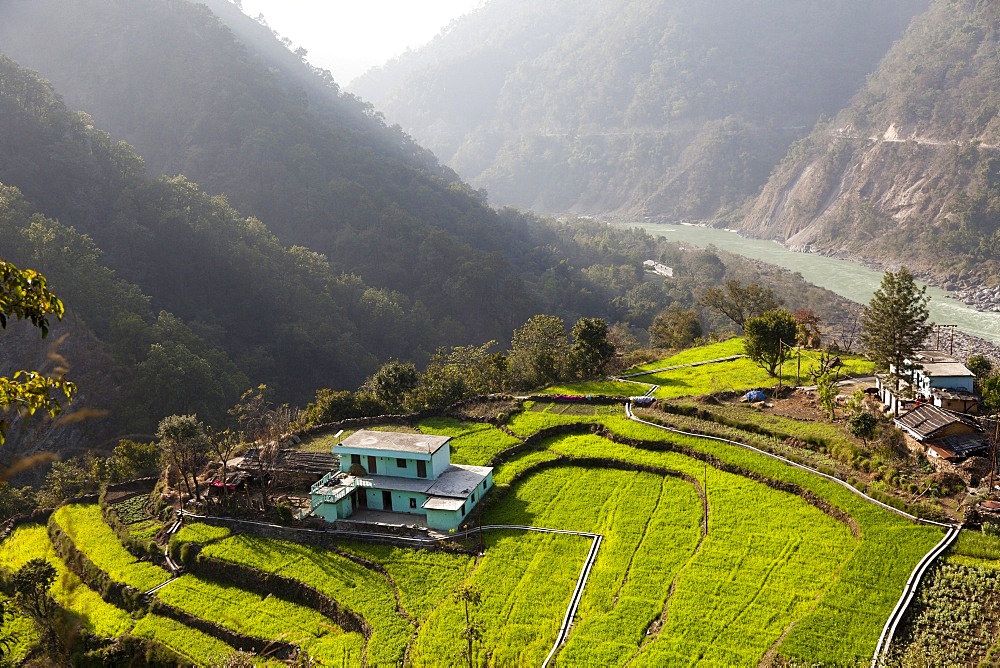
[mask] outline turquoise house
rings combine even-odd
[[[457,529],[473,510],[493,483],[492,467],[450,464],[450,437],[408,433],[359,430],[333,447],[332,453],[339,456],[339,469],[329,473],[311,488],[311,513],[328,521],[350,518],[357,511],[365,509],[419,516],[428,528],[444,531]]]

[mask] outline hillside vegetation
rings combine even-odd
[[[841,0],[826,3],[632,0],[612,4],[589,0],[534,3],[523,0],[495,0],[454,22],[430,44],[359,78],[349,89],[372,103],[476,187],[486,189],[493,201],[549,212],[704,218],[735,207],[757,192],[793,141],[807,133],[820,115],[837,113],[848,101],[913,16],[926,8],[926,0]]]
[[[740,216],[734,217],[735,224],[751,235],[787,241],[790,245],[851,254],[873,263],[900,262],[935,275],[940,282],[996,285],[1000,278],[998,219],[1000,196],[1000,58],[997,47],[1000,36],[1000,14],[992,2],[935,1],[928,12],[918,17],[846,108],[829,122],[819,124],[810,136],[796,145],[775,172],[760,197]]]

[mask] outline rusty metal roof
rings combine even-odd
[[[962,424],[967,426],[970,432],[979,430],[978,425],[972,417],[939,408],[930,404],[922,404],[898,417],[894,421],[897,425],[921,441],[931,438],[938,432],[954,424]]]

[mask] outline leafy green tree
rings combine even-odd
[[[156,432],[165,461],[177,470],[190,497],[198,498],[197,472],[206,464],[210,443],[205,427],[194,415],[172,415],[162,419]]]
[[[571,332],[573,340],[570,350],[570,365],[578,376],[585,378],[592,378],[602,376],[605,369],[615,354],[615,348],[609,339],[609,331],[607,322],[599,318],[581,318],[574,325]]]
[[[776,371],[785,359],[789,348],[793,346],[796,340],[797,325],[791,313],[782,309],[769,310],[762,315],[747,319],[744,326],[745,334],[744,344],[747,356],[767,371],[770,376],[776,376]]]
[[[36,507],[36,503],[34,490],[30,487],[15,488],[5,481],[0,481],[0,522],[4,522],[10,518],[18,514],[27,512]]]
[[[918,288],[913,275],[903,266],[898,272],[886,272],[871,301],[863,309],[861,334],[860,339],[868,357],[882,370],[889,370],[894,387],[893,392],[898,398],[901,379],[910,374],[915,367],[911,361],[915,353],[924,343],[933,327],[928,321],[929,313],[927,307],[929,298],[926,294],[926,287]],[[898,416],[899,401],[895,401],[895,412]]]
[[[0,259],[0,328],[6,328],[9,317],[28,321],[40,330],[43,338],[47,336],[49,329],[48,315],[61,319],[64,313],[64,305],[47,287],[45,277],[32,269],[19,269],[11,263]],[[59,376],[47,376],[37,371],[19,370],[10,377],[0,377],[0,414],[13,410],[27,418],[42,409],[54,418],[61,412],[60,394],[69,402],[76,391],[75,385]],[[8,419],[0,419],[0,446],[4,443]]]
[[[415,408],[446,406],[471,397],[503,391],[508,383],[507,363],[504,354],[489,351],[497,345],[494,340],[480,346],[462,346],[450,348],[440,348],[432,357],[425,371],[421,374],[418,386],[413,396],[413,404]]]
[[[820,405],[828,412],[831,420],[836,419],[836,398],[837,394],[836,377],[834,372],[828,370],[821,374],[816,379],[817,393]]]
[[[122,439],[115,447],[108,463],[109,482],[120,482],[136,478],[155,475],[160,469],[160,450],[156,443],[150,441],[146,442],[139,442],[126,439]]]
[[[44,507],[55,507],[67,499],[97,491],[101,483],[107,480],[106,460],[90,453],[81,456],[54,462],[46,474],[38,493],[38,501]]]
[[[416,389],[420,377],[413,362],[404,362],[397,360],[390,360],[381,366],[366,382],[363,389],[384,406],[388,412],[397,413],[403,410],[408,395]]]
[[[976,377],[976,382],[979,386],[989,377],[993,370],[993,363],[987,358],[980,354],[974,354],[969,357],[966,362],[967,367]]]
[[[35,622],[41,633],[41,643],[48,653],[56,653],[61,649],[60,636],[62,611],[50,594],[49,591],[57,576],[54,566],[43,558],[33,558],[11,576],[10,583],[16,605]]]
[[[310,402],[300,415],[300,425],[309,426],[339,421],[350,418],[359,416],[355,394],[348,390],[335,391],[329,388],[322,388],[317,390],[313,402]]]
[[[755,282],[744,285],[737,279],[729,279],[722,287],[712,286],[705,290],[700,299],[700,304],[727,317],[735,323],[740,329],[745,331],[746,322],[751,318],[761,316],[766,312],[778,309],[784,301],[775,296],[771,288],[767,288]]]
[[[704,335],[699,312],[694,309],[685,309],[677,304],[672,304],[667,309],[656,316],[649,329],[650,341],[650,346],[656,348],[679,349],[691,346],[700,337]]]
[[[527,388],[539,387],[559,380],[563,375],[569,355],[569,348],[564,321],[560,317],[549,315],[536,315],[531,318],[521,327],[514,332],[508,361],[514,382],[520,386]]]
[[[848,423],[850,431],[856,438],[861,438],[865,446],[867,446],[868,441],[875,436],[878,426],[878,417],[867,411],[863,411],[855,414],[850,417]]]

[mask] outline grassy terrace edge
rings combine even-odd
[[[797,485],[822,497],[854,518],[858,523],[863,541],[831,590],[821,600],[812,614],[794,627],[782,641],[777,654],[790,661],[831,661],[835,663],[853,663],[870,659],[885,621],[894,607],[913,568],[939,541],[944,534],[943,528],[915,523],[821,476],[742,447],[699,437],[684,437],[629,420],[617,411],[594,407],[592,416],[559,415],[559,424],[600,424],[619,436],[652,442],[669,442],[779,481]],[[537,416],[526,419],[513,418],[520,436],[528,437],[539,431],[544,420]],[[841,645],[846,637],[858,637],[864,649],[848,651]],[[533,448],[529,455],[543,460],[545,448]],[[502,468],[497,475],[498,486],[508,481]],[[647,451],[639,450],[638,460],[649,455]]]

